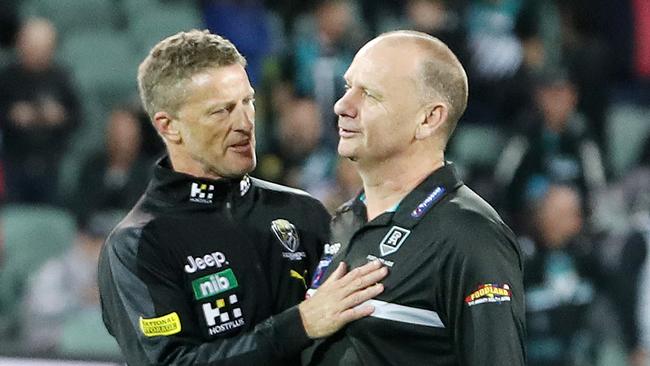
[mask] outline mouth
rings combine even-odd
[[[339,126],[339,136],[342,138],[347,138],[355,136],[357,134],[359,134],[359,131],[355,130],[347,129]]]
[[[239,153],[250,153],[252,150],[252,146],[251,141],[252,140],[248,139],[230,145],[228,148],[233,151]]]

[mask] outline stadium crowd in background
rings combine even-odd
[[[617,347],[630,365],[644,365],[650,344],[650,308],[643,306],[650,281],[647,251],[650,244],[648,152],[650,129],[650,8],[645,0],[315,0],[311,1],[231,0],[23,0],[0,2],[0,191],[3,223],[15,205],[45,207],[82,224],[91,212],[129,208],[147,185],[150,163],[163,153],[158,137],[136,101],[136,65],[156,42],[181,30],[209,28],[234,42],[246,58],[256,97],[259,164],[253,176],[308,190],[333,210],[358,192],[361,183],[348,162],[337,157],[338,128],[332,106],[345,90],[343,75],[361,45],[381,32],[408,28],[434,35],[448,44],[468,70],[469,105],[447,150],[446,159],[454,161],[465,182],[494,205],[521,240],[528,261],[525,277],[535,301],[529,302],[528,321],[534,336],[529,342],[531,361],[568,364],[616,364],[610,360]],[[27,289],[7,291],[6,282],[22,265],[24,276],[35,276],[47,259],[36,250],[30,257],[9,239],[22,234],[2,224],[6,237],[0,250],[0,353],[30,353],[20,346],[42,328],[20,323],[15,304],[23,302]],[[561,238],[549,237],[549,220],[570,225]],[[580,344],[569,344],[564,335],[581,333]],[[576,311],[589,315],[579,319],[566,315]],[[565,301],[549,305],[546,297]],[[554,329],[556,322],[573,329]],[[610,324],[592,319],[611,319]]]

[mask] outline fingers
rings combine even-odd
[[[341,284],[343,287],[345,295],[351,294],[361,289],[371,286],[384,278],[388,274],[388,270],[386,267],[382,267],[380,262],[367,264],[352,271],[345,275],[341,280]]]
[[[370,315],[374,312],[375,308],[371,305],[364,305],[348,309],[340,313],[339,319],[342,323],[346,324],[353,321],[357,320]]]
[[[351,308],[356,307],[371,299],[375,297],[383,292],[384,288],[383,284],[377,283],[373,285],[358,291],[354,292],[341,300],[341,304],[342,308]]]
[[[388,275],[388,269],[382,266],[378,261],[374,261],[358,268],[346,274],[346,265],[341,262],[336,269],[314,294],[298,306],[306,333],[311,338],[321,338],[332,334],[350,322],[369,315],[375,310],[372,306],[363,303],[377,296],[384,290],[384,286],[378,282]]]
[[[332,273],[326,282],[331,282],[337,280],[345,275],[346,271],[346,264],[342,261],[341,261],[334,272],[332,272]]]

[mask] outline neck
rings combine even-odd
[[[365,193],[368,222],[396,205],[409,193],[414,189],[427,177],[434,171],[438,169],[444,165],[444,158],[441,153],[440,156],[416,161],[409,164],[396,164],[389,161],[377,164],[374,164],[370,167],[364,167],[361,163],[359,166],[359,173],[362,179]]]
[[[203,164],[192,158],[186,154],[181,154],[173,149],[167,148],[169,157],[173,170],[177,172],[187,174],[199,178],[204,178],[216,180],[221,178],[221,177],[209,171]]]

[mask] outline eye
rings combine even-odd
[[[370,98],[374,100],[376,100],[377,99],[375,95],[371,93],[366,89],[363,89],[362,92],[363,96],[366,97]]]
[[[213,115],[222,116],[220,115],[225,115],[230,111],[226,108],[215,109],[211,114]]]
[[[253,97],[247,97],[249,98],[245,98],[243,101],[244,104],[253,105],[255,102],[255,98]]]

